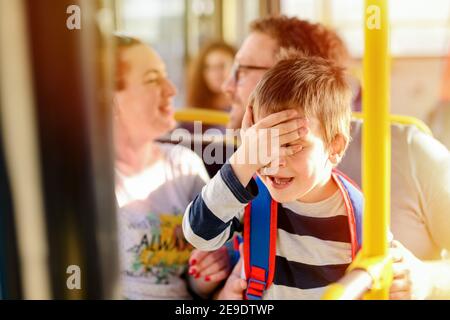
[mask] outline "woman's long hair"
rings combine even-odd
[[[214,99],[218,94],[213,92],[209,89],[204,76],[204,71],[206,64],[206,59],[209,54],[214,51],[221,51],[230,54],[233,58],[236,52],[236,51],[232,46],[220,41],[215,41],[209,43],[203,47],[196,59],[193,62],[188,73],[187,92],[187,106],[199,108],[209,108],[213,107]]]
[[[122,60],[121,51],[128,48],[138,45],[144,44],[140,39],[129,36],[124,34],[116,33],[114,36],[114,43],[117,51],[115,63],[116,63],[115,87],[117,91],[125,90],[125,85],[124,76],[128,69],[128,65]]]

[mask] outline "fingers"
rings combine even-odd
[[[391,256],[394,263],[398,263],[402,261],[403,259],[403,255],[401,250],[393,247],[394,248],[390,248],[389,251],[390,256]]]
[[[299,152],[300,152],[303,150],[303,146],[301,145],[294,145],[290,146],[280,147],[280,156],[286,157],[287,156],[292,156]]]
[[[297,118],[286,121],[272,127],[262,127],[261,123],[272,116],[277,114],[273,114],[262,120],[258,123],[258,135],[260,140],[265,142],[269,145],[264,146],[270,151],[270,142],[275,143],[279,145],[282,145],[293,142],[299,139],[304,137],[308,134],[309,130],[308,125],[309,121],[305,118]],[[278,138],[278,141],[274,140]]]
[[[412,286],[412,284],[409,278],[405,278],[401,279],[394,279],[391,286],[390,291],[391,292],[406,291],[410,291]]]
[[[227,264],[229,259],[227,249],[223,247],[215,251],[209,252],[205,255],[195,265],[191,265],[189,272],[190,275],[194,275],[197,279],[201,276],[205,277],[204,270],[212,266],[217,263],[217,264],[222,265],[226,259]],[[217,266],[213,267],[217,269]]]
[[[400,292],[390,293],[389,298],[391,300],[411,300],[412,298],[411,292],[409,291],[398,291]]]
[[[299,130],[297,130],[280,136],[278,137],[280,146],[288,144],[293,142],[301,138],[302,137],[300,134]]]
[[[284,122],[275,126],[269,129],[275,130],[274,131],[274,132],[279,134],[274,136],[280,136],[293,132],[298,132],[300,136],[304,135],[304,132],[307,131],[309,122],[306,118],[297,118]]]
[[[229,260],[227,256],[223,256],[208,267],[201,271],[199,274],[202,277],[204,277],[204,280],[208,282],[209,281],[216,282],[220,281],[224,279],[228,276],[230,271],[230,267]]]
[[[228,256],[222,255],[224,256],[219,256],[217,260],[203,268],[204,269],[199,269],[198,272],[203,276],[211,275],[212,274],[229,267],[229,261]]]
[[[230,299],[237,300],[243,299],[243,294],[247,287],[247,282],[243,279],[237,278],[230,283]]]
[[[278,156],[276,159],[271,162],[270,163],[269,165],[264,167],[259,170],[259,173],[262,175],[276,175],[280,169],[280,160]]]
[[[247,287],[247,284],[245,280],[238,278],[234,277],[230,277],[227,281],[224,287],[218,297],[219,300],[243,300],[244,295],[244,291]]]
[[[390,253],[392,257],[394,262],[392,266],[393,276],[393,281],[390,290],[390,299],[395,300],[402,300],[411,299],[412,295],[412,283],[410,277],[410,270],[407,264],[403,262],[403,257],[400,251],[396,248],[391,248]]]
[[[244,292],[247,288],[247,282],[246,280],[241,278],[241,274],[243,265],[244,257],[243,247],[243,243],[242,242],[239,246],[240,258],[238,262],[234,268],[232,274],[236,279],[233,283],[231,283],[233,295],[232,299],[239,299],[237,300],[243,299],[243,296]]]
[[[223,280],[227,279],[230,273],[229,270],[230,272],[229,268],[225,268],[227,269],[222,269],[221,271],[205,276],[204,279],[207,282],[219,282]]]
[[[302,145],[298,144],[293,144],[295,145],[284,146],[280,147],[276,154],[271,155],[275,158],[269,163],[269,164],[259,169],[258,172],[259,174],[264,176],[271,175],[276,175],[281,168],[285,166],[284,164],[280,162],[280,157],[283,157],[292,156],[303,150],[304,148]]]
[[[412,285],[410,280],[408,279],[396,279],[398,280],[394,280],[391,286],[390,291],[390,299],[393,300],[407,300],[412,299]]]
[[[253,109],[251,105],[248,105],[246,108],[242,122],[241,129],[245,131],[247,129],[254,125],[253,116]]]
[[[203,260],[210,252],[198,250],[196,249],[192,251],[189,261],[189,265],[192,266],[196,265],[198,262]]]
[[[391,243],[391,248],[389,249],[389,253],[392,258],[393,262],[392,268],[393,272],[393,281],[390,290],[390,299],[395,300],[408,300],[413,298],[413,285],[411,275],[411,271],[413,267],[411,263],[411,258],[408,254],[409,251],[399,242],[394,239]]]
[[[392,266],[393,271],[393,275],[394,279],[407,278],[409,279],[410,275],[410,271],[408,267],[405,263],[394,263]]]
[[[293,119],[297,117],[298,113],[296,110],[292,109],[288,109],[277,113],[271,114],[261,120],[256,124],[258,128],[270,128],[275,126],[283,122]]]
[[[244,292],[247,288],[247,282],[245,279],[241,279],[241,271],[242,271],[244,255],[243,250],[243,244],[241,243],[239,247],[240,254],[240,258],[238,262],[233,269],[233,270],[225,284],[225,285],[218,297],[218,299],[223,300],[242,300],[244,296]]]

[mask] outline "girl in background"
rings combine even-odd
[[[235,49],[231,46],[223,42],[211,42],[203,47],[198,56],[191,66],[187,85],[188,89],[187,100],[187,106],[191,107],[209,109],[223,111],[228,111],[230,108],[230,102],[220,88],[228,76],[231,70],[235,53]]]

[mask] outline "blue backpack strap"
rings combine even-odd
[[[231,239],[225,243],[225,246],[227,250],[229,259],[229,263],[231,267],[231,270],[238,262],[240,257],[239,246],[239,244],[244,241],[243,240],[242,236],[235,234],[237,235],[234,235],[232,239]]]
[[[362,193],[356,184],[339,171],[335,170],[333,175],[340,188],[343,195],[346,203],[349,221],[350,231],[351,236],[352,240],[352,256],[354,257],[357,251],[361,248],[362,242],[362,220],[364,204],[364,199]]]
[[[248,283],[245,298],[251,300],[261,300],[264,292],[272,284],[275,265],[277,218],[277,208],[278,204],[272,199],[268,190],[259,178],[256,179],[258,187],[258,196],[246,207],[244,217],[244,255],[245,271]]]

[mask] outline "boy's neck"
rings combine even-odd
[[[322,201],[327,199],[334,195],[338,188],[338,186],[330,174],[329,178],[318,184],[310,191],[304,196],[298,199],[299,202],[308,203],[314,203]]]

